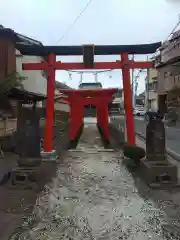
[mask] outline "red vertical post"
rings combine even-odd
[[[135,136],[134,119],[133,112],[132,97],[132,93],[130,76],[129,61],[128,55],[127,53],[123,53],[121,54],[122,68],[123,85],[124,91],[124,101],[126,120],[127,138],[129,144],[134,145],[135,145]]]
[[[70,132],[71,140],[75,140],[75,139],[77,136],[78,131],[83,123],[83,112],[84,114],[83,108],[84,104],[83,99],[79,98],[80,97],[76,95],[72,95],[70,103],[71,103],[70,108],[70,116],[71,120],[70,125]]]
[[[71,140],[74,140],[75,138],[77,125],[76,120],[76,113],[77,115],[76,108],[76,101],[75,103],[73,98],[73,101],[71,103],[71,110],[70,110],[71,112],[70,117],[71,115],[70,130],[70,134]]]
[[[100,128],[102,128],[102,120],[103,122],[102,113],[102,107],[100,102],[98,105],[98,123]]]
[[[81,109],[81,124],[85,123],[84,122],[84,102],[82,98]]]
[[[54,96],[55,78],[55,70],[54,66],[56,61],[56,55],[54,54],[49,54],[48,59],[48,65],[49,67],[48,72],[47,91],[47,96],[46,113],[46,117],[45,130],[45,134],[44,151],[47,152],[52,152],[52,147],[53,133],[54,115]]]
[[[99,107],[97,103],[96,105],[96,114],[97,124],[99,127]]]
[[[109,140],[109,129],[108,116],[108,112],[107,103],[103,102],[100,108],[101,117],[100,120],[101,118],[100,126],[103,132],[106,139],[107,140]]]
[[[106,140],[110,140],[109,126],[108,115],[108,103],[104,103],[103,112],[104,112],[104,116],[103,120],[104,124],[104,134],[106,138]]]

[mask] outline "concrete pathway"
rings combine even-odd
[[[121,239],[126,240],[146,240],[179,239],[179,233],[175,230],[179,223],[180,215],[177,215],[180,201],[174,199],[175,194],[180,199],[179,194],[162,191],[152,191],[144,184],[138,178],[134,173],[132,176],[123,164],[121,152],[116,152],[104,149],[95,125],[85,125],[84,131],[77,149],[68,151],[64,160],[59,166],[56,177],[49,186],[47,186],[38,199],[34,211],[35,218],[32,225],[26,221],[21,229],[21,233],[17,239],[58,240],[62,239],[71,240],[117,240]],[[171,238],[165,236],[171,233]],[[176,233],[174,239],[172,232]]]

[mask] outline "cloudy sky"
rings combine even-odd
[[[73,22],[89,1],[90,0],[6,0],[1,0],[0,5],[0,24],[11,28],[20,33],[41,41],[45,45],[77,45],[90,43],[91,44],[133,44],[148,43],[165,40],[178,20],[178,15],[180,12],[180,0],[93,0],[81,17],[71,29],[70,27]],[[102,73],[98,75],[98,80],[104,84],[104,87],[122,87],[121,71],[114,71],[107,73]],[[76,73],[72,74],[71,80],[67,72],[57,71],[56,78],[59,81],[65,82],[73,87],[77,87],[80,80],[80,75]],[[145,74],[142,73],[139,80],[138,93],[144,90],[144,80]],[[114,56],[108,57],[104,56],[95,58],[99,61],[117,60],[119,56]],[[86,74],[83,75],[83,82],[94,81],[93,74]],[[81,61],[80,57],[56,58],[66,61]],[[145,59],[145,56],[137,56],[136,59]]]

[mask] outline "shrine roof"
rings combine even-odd
[[[46,99],[46,96],[45,96],[41,94],[36,93],[27,91],[27,90],[15,88],[14,88],[9,92],[8,97],[11,99],[27,102],[32,101],[42,101]]]
[[[35,44],[30,45],[26,44],[21,44],[21,36],[14,32],[12,29],[3,28],[1,29],[0,30],[0,37],[4,37],[12,40],[16,44],[16,48],[24,55],[39,56],[46,56],[51,53],[53,53],[60,56],[60,55],[67,56],[83,55],[83,46],[43,46]],[[156,43],[145,44],[123,45],[94,45],[94,55],[120,55],[120,53],[137,54],[149,54],[153,53],[161,46],[161,42],[154,42]]]
[[[76,90],[72,89],[74,90],[68,89],[62,89],[61,88],[60,93],[63,93],[67,95],[68,96],[77,95],[87,97],[95,97],[110,96],[114,94],[118,91],[118,88],[108,88],[106,89],[78,89]]]

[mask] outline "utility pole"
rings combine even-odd
[[[135,89],[134,93],[135,91],[134,96],[134,101],[136,104],[137,91],[138,87],[138,83],[137,78],[139,77],[136,77],[135,82],[134,86],[135,84]]]
[[[134,88],[134,70],[133,68],[131,73],[132,85],[132,96],[133,104],[133,108],[134,108],[136,104],[135,101]],[[132,61],[134,61],[134,55],[132,55]]]
[[[146,99],[145,98],[146,101],[146,111],[149,111],[150,108],[149,103],[149,76],[150,78],[149,73],[150,73],[148,68],[147,71],[146,84],[145,82],[146,86],[146,89],[145,87],[146,95],[145,93]],[[147,56],[147,60],[148,62],[148,58]]]

